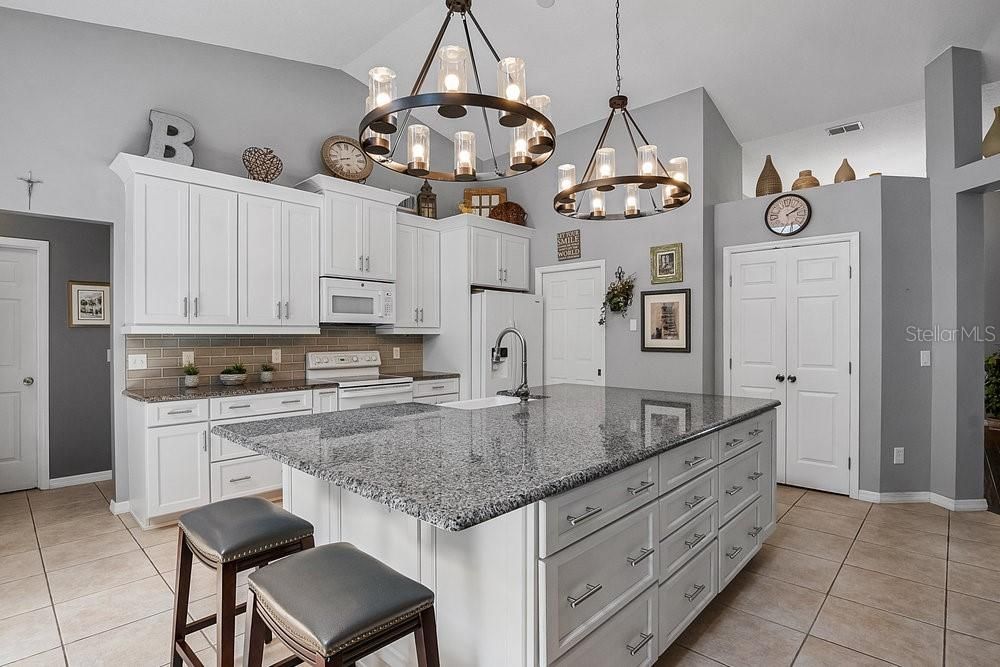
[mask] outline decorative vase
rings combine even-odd
[[[811,170],[801,170],[798,178],[792,184],[792,190],[797,190],[820,186],[820,184],[817,178],[813,176]]]
[[[243,374],[220,374],[219,377],[220,383],[227,386],[237,386],[245,383],[247,376],[244,372]]]
[[[767,155],[756,185],[756,197],[780,193],[782,190],[782,184],[780,176],[773,164],[771,155]]]
[[[835,183],[841,183],[847,181],[852,181],[856,179],[856,175],[855,171],[848,162],[849,161],[845,158],[838,169],[835,175],[834,180]]]
[[[195,388],[199,386],[200,382],[200,375],[184,375],[184,386],[188,388]]]
[[[984,158],[991,157],[1000,154],[1000,106],[994,108],[995,118],[990,128],[984,138],[982,146],[982,154]]]
[[[260,371],[260,382],[264,383],[268,383],[273,381],[273,371]]]

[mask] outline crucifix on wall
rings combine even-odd
[[[33,191],[35,185],[43,183],[43,181],[38,179],[33,179],[32,171],[29,170],[27,177],[18,177],[18,180],[26,182],[28,202],[27,209],[31,211],[31,202]]]

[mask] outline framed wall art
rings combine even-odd
[[[690,352],[691,320],[691,289],[677,289],[673,290],[645,291],[641,293],[641,302],[642,336],[641,347],[642,351],[672,352]]]
[[[556,239],[557,257],[558,261],[581,259],[581,230],[577,229],[556,233]]]
[[[507,201],[507,191],[505,187],[495,187],[491,188],[466,188],[464,191],[464,196],[461,208],[462,212],[476,214],[484,217],[488,217],[491,209],[496,206]]]
[[[683,281],[683,244],[678,243],[655,246],[650,248],[650,271],[652,284],[674,283]]]
[[[68,321],[70,327],[99,326],[110,326],[111,321],[110,312],[110,284],[105,282],[90,282],[68,281]]]

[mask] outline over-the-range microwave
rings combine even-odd
[[[395,285],[391,283],[365,280],[320,277],[321,306],[320,321],[324,324],[375,324],[382,325],[395,323],[394,295]]]

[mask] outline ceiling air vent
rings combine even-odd
[[[864,128],[860,121],[855,121],[828,128],[826,130],[829,136],[833,136],[861,130]]]

